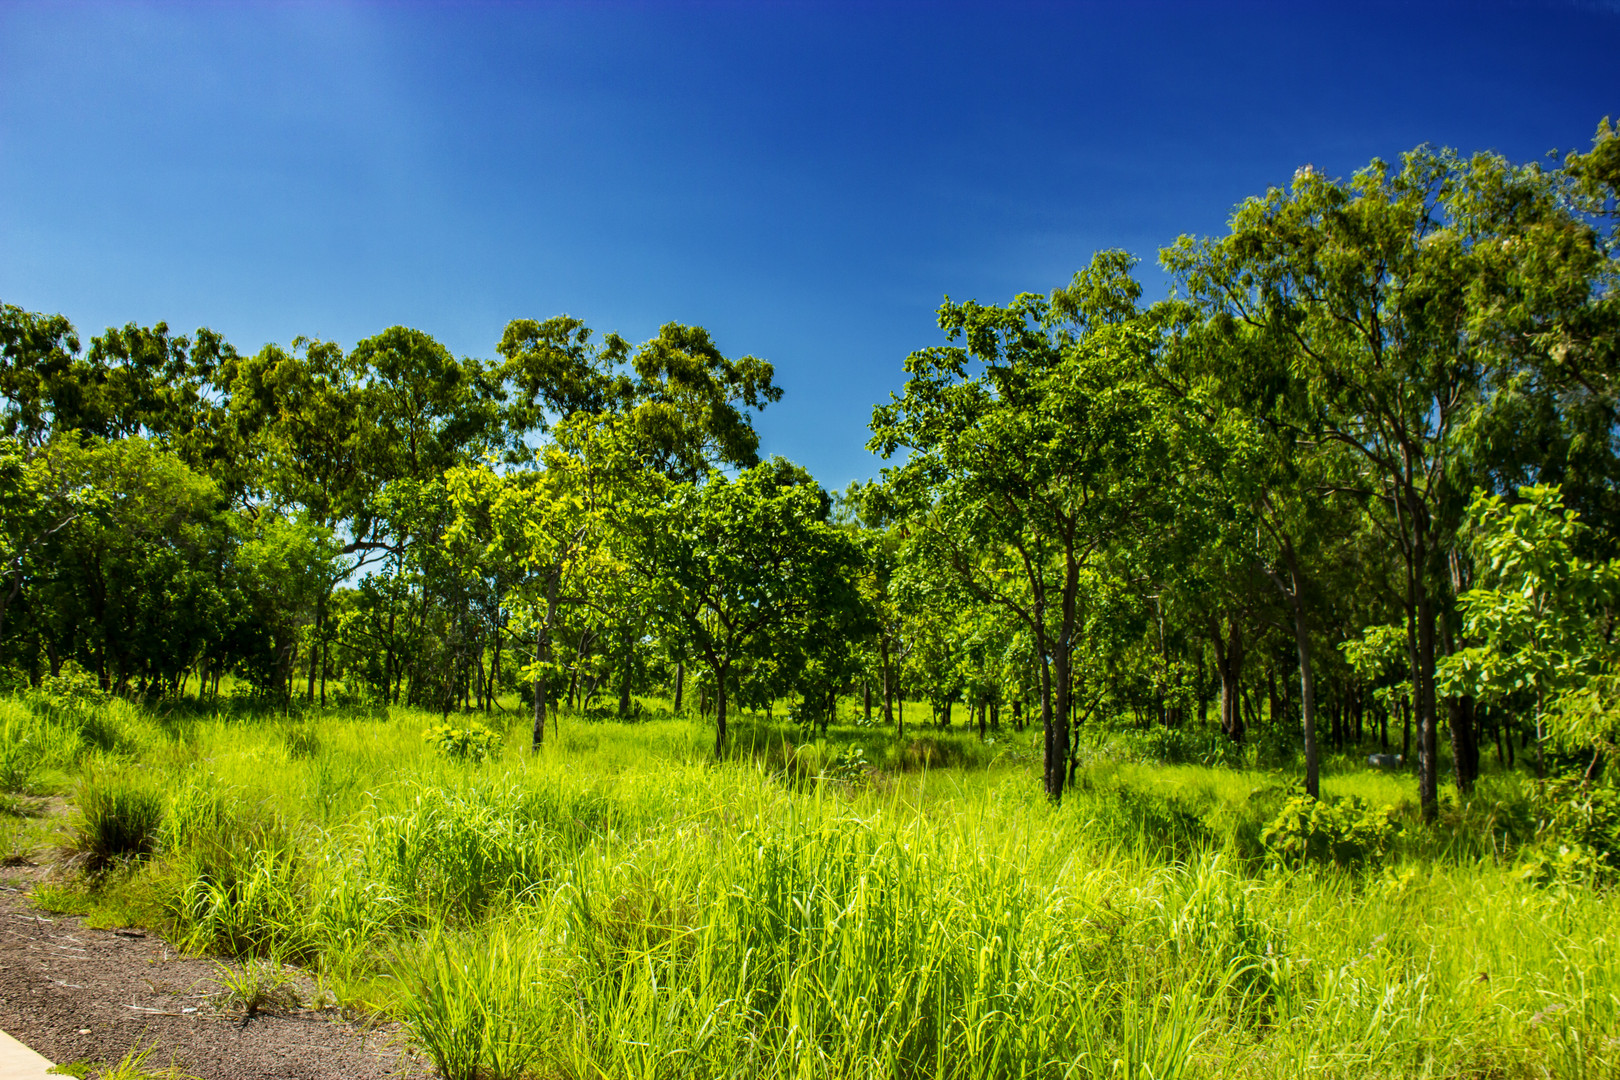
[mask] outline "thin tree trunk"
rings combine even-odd
[[[1316,734],[1315,693],[1311,651],[1303,599],[1303,579],[1298,559],[1292,544],[1285,539],[1282,546],[1289,573],[1289,581],[1286,587],[1277,575],[1272,574],[1272,580],[1288,599],[1293,617],[1293,627],[1300,673],[1302,722],[1305,759],[1305,788],[1310,797],[1319,799],[1319,760]],[[1275,689],[1272,694],[1275,703]]]
[[[315,699],[315,693],[317,678],[317,665],[319,658],[319,646],[323,637],[324,617],[327,597],[323,594],[317,601],[314,642],[310,651],[310,663],[306,698],[312,703]]]
[[[729,662],[714,665],[716,688],[716,760],[722,759],[727,733],[727,699],[725,685],[729,667]]]
[[[620,687],[617,714],[620,719],[626,719],[630,716],[634,650],[633,640],[627,628],[624,632],[623,649],[620,673]]]

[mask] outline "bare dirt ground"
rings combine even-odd
[[[78,917],[49,915],[32,906],[27,895],[41,872],[32,866],[0,869],[0,1027],[54,1062],[116,1063],[134,1047],[153,1047],[147,1068],[175,1066],[184,1073],[210,1080],[368,1080],[392,1077],[426,1077],[432,1071],[404,1050],[397,1029],[367,1030],[341,1019],[335,1010],[296,1007],[248,1018],[223,1000],[215,962],[184,957],[163,940],[138,931],[88,929]]]

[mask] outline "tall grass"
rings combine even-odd
[[[542,753],[530,755],[521,723],[490,762],[459,762],[436,753],[420,736],[438,718],[394,709],[387,719],[330,713],[289,722],[225,712],[160,725],[139,712],[115,715],[112,748],[81,752],[82,806],[123,787],[163,792],[144,870],[87,885],[83,905],[140,893],[165,930],[200,952],[297,960],[311,966],[348,1002],[398,1016],[445,1077],[1336,1077],[1617,1075],[1620,1022],[1620,913],[1609,895],[1583,887],[1537,887],[1519,878],[1511,854],[1526,832],[1524,794],[1512,777],[1493,777],[1431,828],[1414,818],[1389,863],[1362,871],[1282,868],[1266,857],[1259,832],[1291,792],[1291,776],[1215,765],[1146,766],[1099,750],[1060,808],[1045,803],[1019,741],[940,753],[912,768],[912,748],[866,728],[835,729],[828,741],[750,721],[731,761],[714,764],[701,726],[674,718],[624,725],[567,719]],[[1325,777],[1324,789],[1398,807],[1410,796],[1401,778],[1345,772]],[[859,743],[885,769],[868,776],[833,769]]]

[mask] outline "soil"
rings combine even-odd
[[[0,873],[0,1028],[56,1063],[78,1062],[117,1063],[133,1048],[153,1048],[145,1067],[161,1070],[172,1064],[182,1073],[208,1080],[376,1080],[393,1077],[427,1077],[432,1071],[404,1048],[397,1027],[366,1028],[344,1020],[335,1009],[298,1007],[246,1017],[222,998],[216,962],[184,956],[162,939],[136,930],[88,929],[78,917],[49,915],[33,906],[27,896],[41,872],[34,867],[8,867]]]

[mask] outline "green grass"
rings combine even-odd
[[[162,792],[146,859],[114,858],[105,874],[61,879],[41,891],[44,902],[106,921],[137,920],[217,957],[304,964],[343,1004],[399,1018],[446,1077],[1477,1077],[1614,1076],[1620,1071],[1620,909],[1605,891],[1522,881],[1515,854],[1533,833],[1523,782],[1491,774],[1467,803],[1448,802],[1438,826],[1418,820],[1410,777],[1371,773],[1346,760],[1324,777],[1324,791],[1395,807],[1405,829],[1387,862],[1364,870],[1284,869],[1267,859],[1260,834],[1295,787],[1291,772],[1150,763],[1098,741],[1061,808],[1042,799],[1029,736],[915,732],[898,745],[884,731],[840,724],[826,738],[739,719],[733,759],[717,764],[703,723],[665,716],[624,725],[566,717],[535,755],[522,716],[492,718],[505,742],[487,762],[454,761],[422,740],[438,716],[393,708],[383,716],[313,711],[294,719],[224,710],[164,720],[116,703],[105,721],[74,720],[80,750],[56,766],[79,781],[80,810],[114,790]],[[855,745],[875,768],[846,768]]]

